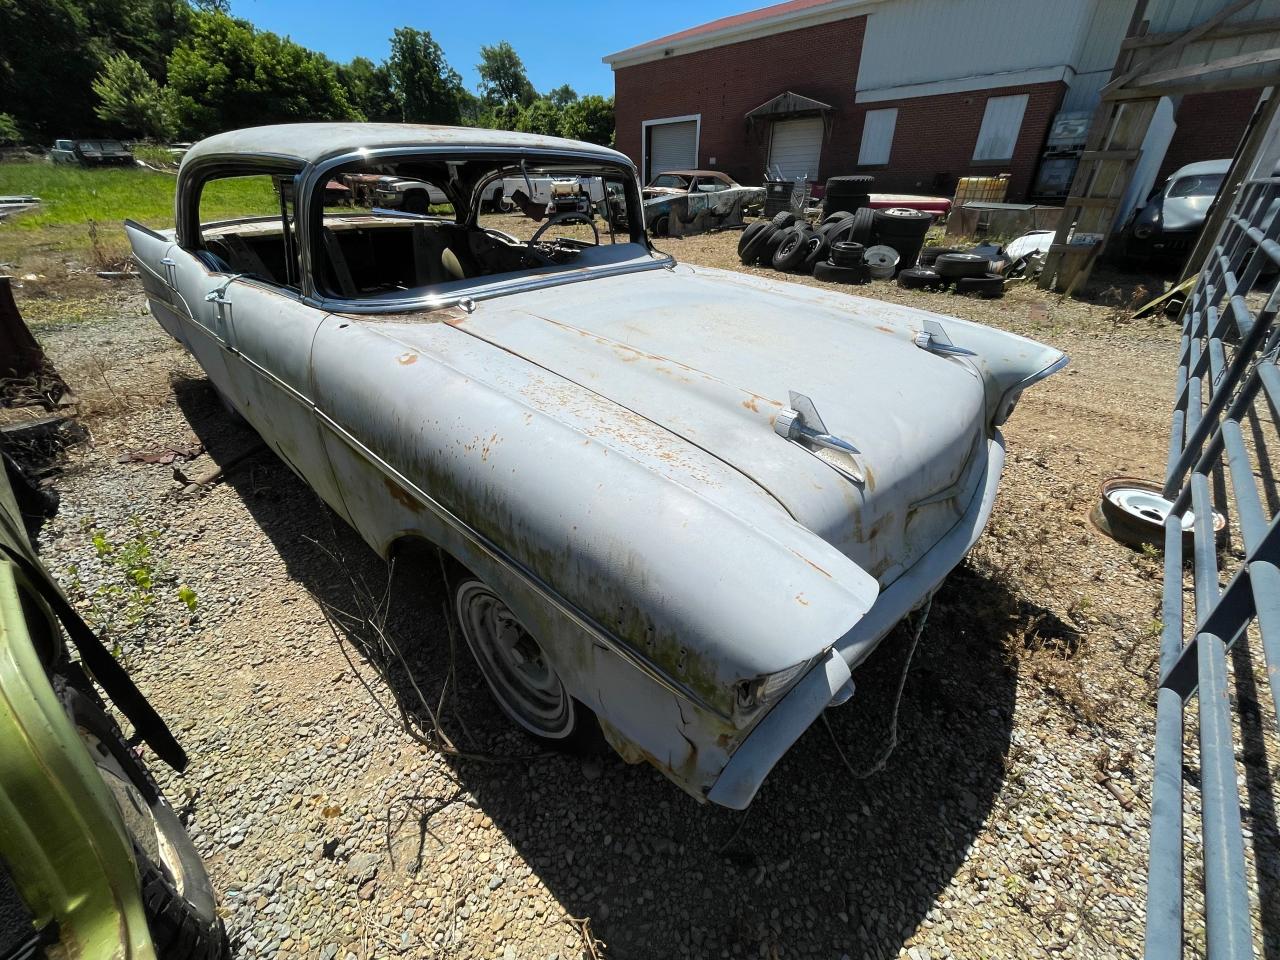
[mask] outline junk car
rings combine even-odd
[[[1228,172],[1231,160],[1223,159],[1188,164],[1176,170],[1155,190],[1142,207],[1136,210],[1123,230],[1123,252],[1130,257],[1180,264],[1189,256],[1208,215],[1208,211]]]
[[[744,187],[722,172],[711,170],[668,170],[653,177],[643,190],[645,221],[652,235],[667,236],[674,228],[672,218],[689,219],[704,211],[718,219],[729,217],[739,220],[746,213],[759,211],[764,206],[765,192],[763,187]]]
[[[92,140],[56,140],[50,152],[51,162],[77,164],[83,166],[136,165],[136,159],[128,147],[120,141],[107,139],[96,139]]]
[[[154,316],[193,353],[218,391],[315,492],[383,557],[422,543],[440,548],[456,565],[450,588],[460,628],[501,711],[546,744],[573,746],[597,728],[626,761],[648,761],[696,799],[742,809],[779,758],[825,709],[852,696],[854,670],[901,618],[925,602],[982,533],[1005,462],[1001,430],[1023,391],[1067,362],[1059,350],[993,328],[892,304],[679,262],[648,242],[637,170],[626,156],[603,146],[514,132],[391,124],[302,124],[220,133],[193,146],[178,171],[175,231],[126,224]],[[446,194],[453,212],[324,210],[323,184],[349,172],[415,178]],[[224,222],[203,222],[200,198],[223,178],[250,174],[294,184],[284,209]],[[528,177],[578,185],[553,194],[540,221],[484,213],[480,204],[490,183]]]
[[[141,759],[140,741],[149,744],[161,759],[181,770],[187,757],[116,659],[70,605],[31,547],[4,465],[0,463],[0,957],[74,957],[89,960],[220,960],[230,952],[212,886],[195,846]],[[135,737],[128,740],[104,705],[99,689],[132,724]]]

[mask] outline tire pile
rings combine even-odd
[[[770,266],[782,272],[807,274],[825,282],[859,285],[868,283],[874,277],[892,277],[896,272],[900,286],[907,289],[953,290],[990,298],[1003,296],[1003,277],[991,272],[988,258],[947,248],[923,248],[925,236],[933,218],[929,213],[907,208],[874,209],[862,205],[852,213],[842,210],[830,212],[817,226],[787,210],[769,219],[750,223],[739,238],[738,255],[744,265]],[[866,178],[832,178],[848,182],[849,189],[865,189]],[[837,192],[836,203],[852,202],[866,196]],[[832,203],[829,180],[827,203]]]

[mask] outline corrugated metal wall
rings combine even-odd
[[[858,79],[858,91],[876,90],[952,79],[1071,64],[1094,13],[1095,0],[1039,0],[904,0],[875,7],[868,17]],[[1122,6],[1118,0],[1104,0]]]
[[[903,0],[878,6],[869,14],[857,85],[860,92],[888,90],[920,84],[1065,66],[1070,89],[1062,106],[1065,111],[1091,111],[1096,105],[1099,91],[1108,81],[1134,8],[1134,0]],[[1150,34],[1189,30],[1226,5],[1229,0],[1149,0],[1146,12]],[[1178,59],[1160,63],[1159,70],[1280,46],[1279,33],[1191,44]],[[1280,0],[1259,0],[1229,19],[1228,23],[1280,17]],[[1275,65],[1262,65],[1221,74],[1227,76],[1262,72]]]

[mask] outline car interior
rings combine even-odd
[[[433,197],[446,196],[450,202],[412,210],[379,208],[373,192],[353,190],[347,203],[334,203],[331,185],[315,205],[311,232],[316,284],[325,295],[347,299],[388,296],[459,280],[566,267],[594,247],[638,242],[629,225],[638,220],[627,215],[635,184],[625,169],[599,164],[538,163],[536,158],[506,158],[501,161],[434,159],[354,164],[331,172],[326,184],[367,181],[371,175],[423,182]],[[296,289],[300,286],[299,236],[295,222],[291,177],[272,177],[271,196],[258,192],[256,218],[206,223],[204,191],[201,196],[201,234],[195,254],[210,272],[246,275]],[[493,203],[494,185],[514,188],[502,204]],[[484,194],[485,204],[471,200]],[[273,216],[263,207],[275,206]]]

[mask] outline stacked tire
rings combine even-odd
[[[830,245],[830,252],[827,260],[816,264],[813,269],[814,277],[825,282],[832,282],[846,284],[865,284],[871,280],[869,269],[864,259],[865,247],[860,243],[850,240],[838,240]]]
[[[826,182],[824,198],[825,209],[828,214],[840,212],[853,213],[870,205],[869,191],[874,177],[862,175],[830,177]]]
[[[923,248],[926,234],[933,221],[933,216],[926,212],[908,208],[890,208],[873,211],[873,230],[877,243],[893,248],[898,253],[900,268],[909,268],[916,264]]]
[[[907,269],[900,272],[898,276],[899,286],[908,289],[942,290],[953,287],[957,293],[976,295],[989,299],[1001,297],[1004,291],[1004,279],[1000,274],[991,272],[989,260],[983,255],[963,252],[956,250],[941,248],[937,251],[931,251],[927,258],[931,265]]]

